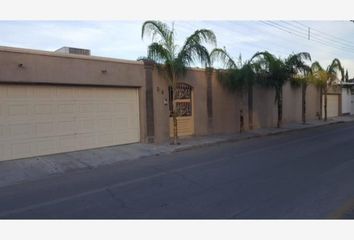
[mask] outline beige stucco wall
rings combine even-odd
[[[164,103],[165,99],[168,103],[168,82],[164,79],[159,74],[155,68],[153,72],[153,96],[154,114],[155,142],[159,143],[163,142],[168,141],[169,137],[169,105]]]
[[[302,120],[302,91],[301,87],[292,87],[289,81],[283,86],[283,123],[299,122],[303,121]],[[312,85],[308,85],[306,91],[306,120],[314,120],[319,118],[317,114],[320,110],[320,94],[319,89]]]
[[[302,121],[302,92],[301,87],[295,87],[291,85],[289,81],[283,86],[283,123],[299,122]]]
[[[240,128],[240,115],[241,103],[240,92],[231,92],[224,88],[220,83],[215,74],[214,73],[212,80],[212,90],[213,124],[213,133],[217,134],[222,133],[232,133],[239,132]]]
[[[53,52],[27,50],[14,48],[0,48],[0,82],[42,83],[51,83],[89,85],[136,87],[140,87],[144,85],[144,72],[143,63],[135,61],[126,61],[114,59],[88,56],[72,55]],[[24,67],[18,67],[20,63]],[[102,73],[102,70],[106,70],[106,73]]]
[[[193,87],[193,101],[192,105],[194,117],[195,135],[204,135],[208,134],[207,125],[206,91],[206,76],[204,71],[194,70],[189,70],[184,79],[180,81],[188,84]],[[155,138],[155,141],[159,143],[167,141],[169,138],[169,106],[164,104],[164,100],[168,101],[168,84],[167,80],[160,75],[156,69],[154,69],[153,76],[154,105]]]
[[[271,88],[266,88],[258,86],[254,86],[253,95],[254,112],[253,116],[253,120],[254,128],[257,128],[272,127],[276,126],[277,116],[277,111],[274,99],[275,99],[275,91]]]
[[[306,92],[306,119],[309,120],[317,120],[319,116],[320,112],[320,92],[318,88],[313,85],[308,85]]]
[[[240,110],[243,109],[244,121],[244,126],[247,131],[248,125],[247,90],[242,93],[240,91],[232,92],[222,86],[218,80],[215,71],[212,75],[211,83],[212,85],[212,127],[208,130],[207,99],[207,77],[205,71],[197,69],[190,69],[186,76],[181,82],[185,82],[193,87],[193,108],[195,127],[195,135],[198,136],[210,134],[215,134],[236,133],[240,131]],[[261,87],[256,85],[253,89],[253,122],[254,128],[276,127],[277,121],[277,106],[275,103],[275,93],[274,89]],[[155,69],[153,78],[154,80],[154,97],[155,139],[157,143],[168,141],[169,137],[169,112],[168,105],[164,105],[164,99],[168,100],[168,85],[166,81]],[[283,123],[301,122],[302,116],[301,88],[293,88],[290,83],[286,83],[283,87]],[[319,111],[319,90],[310,84],[307,89],[306,100],[307,108],[307,119],[312,120],[317,119],[316,113]]]

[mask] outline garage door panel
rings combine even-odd
[[[72,87],[67,86],[67,87],[56,88],[55,90],[55,94],[56,98],[61,99],[68,99],[66,100],[74,99],[75,97],[75,89],[76,88]]]
[[[111,114],[111,113],[113,110],[112,106],[112,102],[110,101],[106,101],[108,102],[99,102],[97,105],[97,112],[101,114],[108,113],[106,114]]]
[[[0,149],[2,158],[7,159],[11,158],[11,150],[9,144],[5,143],[1,143],[1,140],[0,142]]]
[[[19,124],[11,124],[9,125],[9,129],[10,135],[8,136],[12,139],[27,139],[32,137],[34,132],[33,125],[32,123],[23,123]]]
[[[48,115],[54,114],[53,113],[55,110],[56,112],[55,105],[51,104],[36,104],[34,107],[34,113],[38,115],[38,114],[43,115],[43,114]]]
[[[56,131],[56,135],[60,136],[61,135],[69,135],[75,133],[75,120],[73,119],[74,120],[60,121],[56,122],[56,128],[55,126]]]
[[[94,133],[85,133],[87,134],[82,134],[76,135],[75,139],[75,143],[78,149],[79,150],[92,148],[99,147],[101,146],[97,146],[96,142],[96,138]]]
[[[97,134],[96,139],[96,144],[100,147],[113,145],[114,141],[114,138],[112,133],[111,132],[107,132],[105,133]]]
[[[73,151],[77,149],[76,138],[76,136],[63,136],[59,138],[58,143],[58,152],[64,152]]]
[[[5,92],[6,92],[4,96],[8,97],[9,98],[15,99],[17,98],[21,99],[29,97],[33,94],[30,94],[29,88],[28,86],[16,85],[9,85],[5,87]]]
[[[94,119],[86,118],[82,119],[77,119],[77,133],[81,134],[86,133],[91,133],[95,131],[95,123]]]
[[[135,141],[133,140],[137,137],[138,137],[133,131],[129,131],[129,130],[124,133],[120,133],[117,137],[116,141],[121,141],[121,144],[126,143],[131,143]]]
[[[16,158],[24,158],[30,156],[36,155],[34,143],[30,141],[22,141],[18,142],[14,142],[10,144],[11,148],[11,156],[16,156]]]
[[[3,137],[5,136],[5,126],[1,125],[0,126],[0,141],[2,138]]]
[[[50,99],[55,98],[56,94],[56,89],[50,86],[39,85],[34,88],[29,88],[28,91],[29,94],[35,96],[35,98],[45,98],[46,100]],[[30,91],[31,90],[33,91]]]
[[[14,104],[9,104],[8,107],[8,113],[10,117],[13,116],[24,116],[28,114],[30,105],[26,103],[16,103]]]
[[[67,102],[65,103],[59,103],[57,107],[57,112],[60,114],[74,114],[76,112],[76,108],[77,108],[75,103],[71,102]]]
[[[56,138],[48,138],[40,141],[35,142],[36,149],[36,153],[35,154],[41,155],[45,154],[49,154],[53,153],[58,152],[58,146],[57,148],[58,143],[58,139]]]
[[[37,122],[35,125],[35,136],[38,137],[45,137],[52,136],[54,134],[55,124],[54,126],[53,122]]]
[[[93,113],[97,111],[97,107],[95,102],[85,101],[80,101],[77,103],[79,107],[79,113],[82,114],[89,114]]]
[[[14,86],[2,84],[0,88],[0,130],[0,150],[7,149],[7,153],[0,154],[0,160],[4,160],[70,151],[137,142],[140,141],[138,96],[137,89],[129,89],[85,87],[43,86],[36,86],[18,85]]]

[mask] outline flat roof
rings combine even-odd
[[[11,52],[25,54],[48,56],[56,57],[69,58],[88,60],[93,60],[111,62],[123,63],[130,64],[134,64],[143,65],[143,61],[126,60],[113,58],[96,56],[88,55],[81,55],[64,53],[51,51],[37,50],[33,49],[19,48],[14,47],[0,46],[0,52]]]
[[[105,57],[90,55],[83,55],[64,53],[52,51],[49,51],[33,49],[21,48],[5,46],[0,46],[0,52],[11,52],[25,54],[29,54],[47,56],[69,58],[88,60],[104,61],[108,62],[112,62],[129,64],[144,65],[143,61],[138,61],[121,59],[115,58]],[[187,69],[204,72],[207,70],[205,68],[193,67],[187,67]]]

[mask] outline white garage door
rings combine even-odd
[[[327,95],[327,117],[334,117],[339,115],[339,95]],[[324,97],[323,99],[323,118],[324,116]]]
[[[0,84],[0,160],[12,159],[85,149],[136,142],[140,141],[138,95],[137,88],[112,88],[36,85],[10,85]]]

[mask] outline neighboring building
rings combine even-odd
[[[0,160],[5,160],[108,146],[140,142],[149,143],[160,143],[168,141],[171,133],[170,104],[170,92],[166,80],[159,74],[152,63],[139,61],[131,61],[91,56],[89,50],[66,47],[53,52],[4,47],[0,47]],[[179,136],[198,136],[212,134],[239,133],[242,117],[244,124],[244,129],[248,130],[247,94],[233,93],[223,88],[217,79],[216,73],[208,74],[202,69],[189,69],[185,78],[178,83],[177,107],[182,114],[178,119]],[[277,110],[274,100],[275,96],[274,90],[255,86],[253,93],[253,124],[255,128],[276,126]],[[301,88],[292,88],[289,82],[283,88],[283,122],[301,122]],[[317,119],[320,109],[321,96],[317,88],[309,85],[306,97],[307,120]]]
[[[340,84],[336,84],[336,85],[330,87],[327,93],[327,116],[328,118],[335,117],[341,115],[342,115],[343,107],[343,102],[342,98],[343,98],[342,92],[342,88]],[[324,117],[324,94],[322,97],[323,100],[321,101],[323,102],[322,107],[322,117]]]
[[[342,93],[341,91],[342,99],[341,97],[342,105],[342,114],[345,115],[350,115],[354,114],[354,79],[351,79],[347,82],[343,82],[340,84],[342,88]]]
[[[62,53],[72,54],[83,55],[90,56],[91,54],[90,50],[89,49],[85,49],[69,47],[63,47],[61,48],[56,50],[55,52]]]

